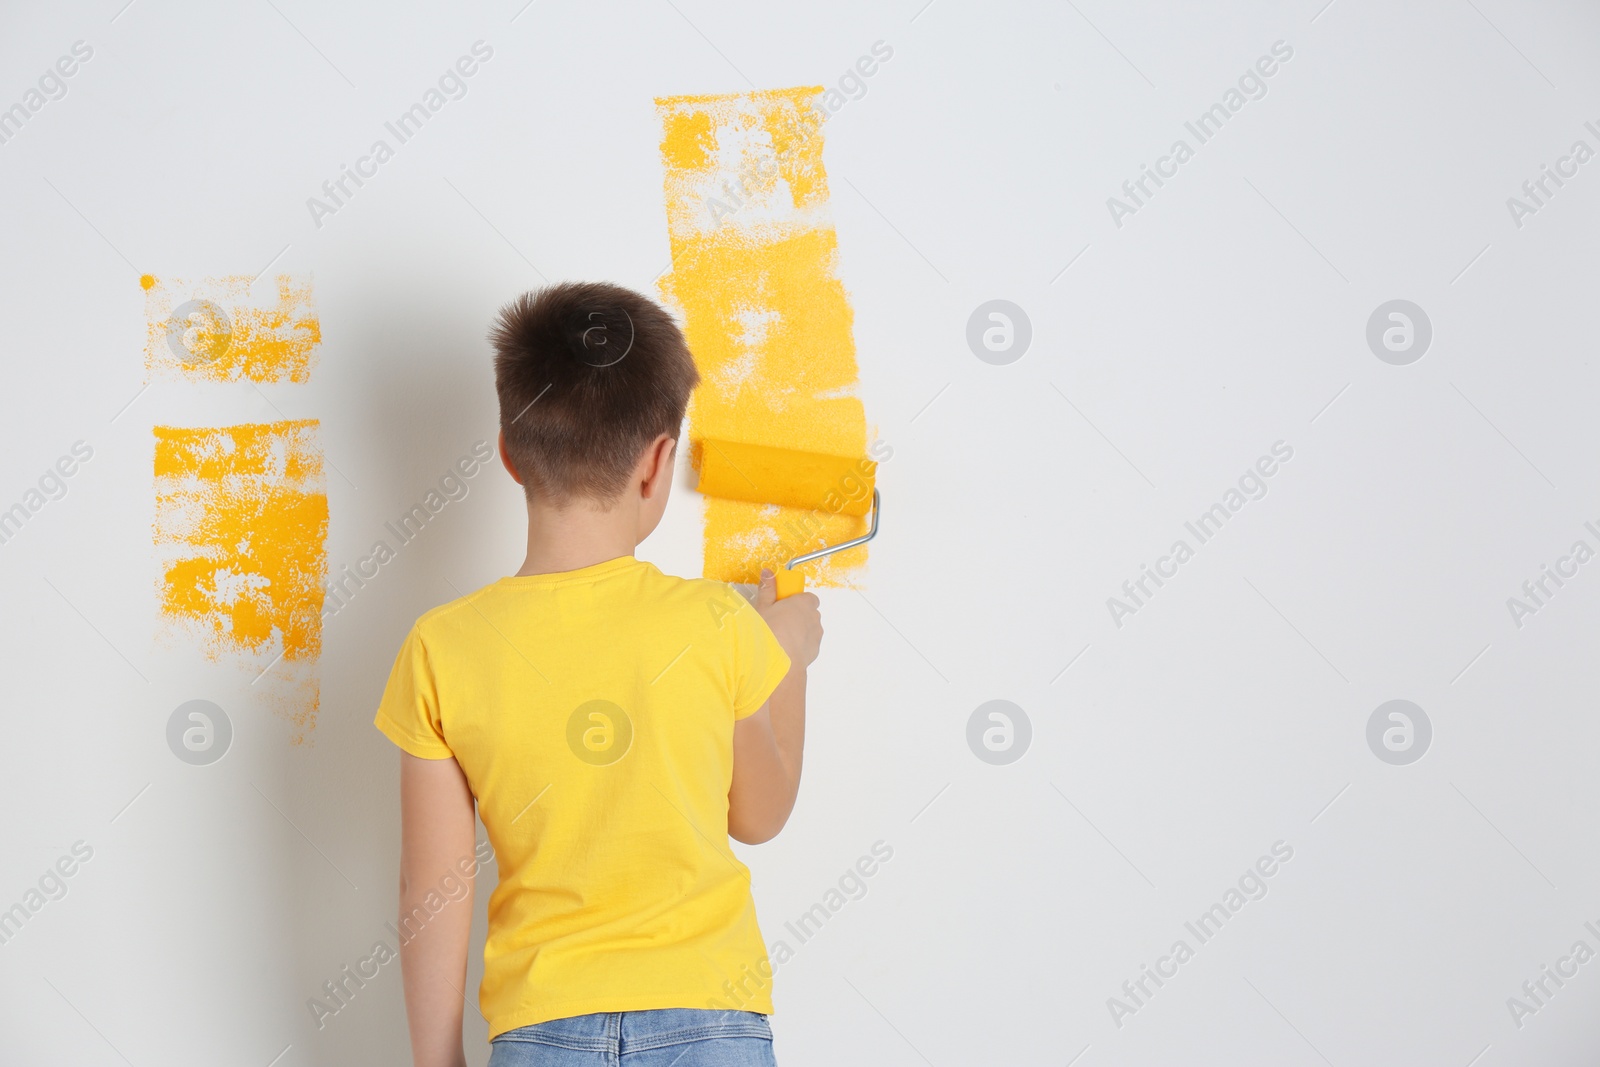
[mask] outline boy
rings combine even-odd
[[[822,636],[817,598],[807,593],[776,602],[772,574],[764,570],[754,606],[725,583],[669,577],[631,554],[663,517],[685,405],[700,377],[681,333],[666,312],[647,298],[613,285],[568,283],[525,295],[502,310],[493,333],[502,461],[526,492],[527,556],[516,574],[421,616],[401,648],[376,717],[376,726],[402,749],[400,916],[427,927],[400,950],[410,1033],[416,1067],[463,1067],[461,1028],[471,907],[440,903],[432,888],[445,872],[473,869],[475,802],[497,857],[500,881],[490,897],[480,1001],[493,1044],[491,1067],[527,1064],[644,1067],[771,1065],[770,967],[755,917],[748,870],[732,853],[728,838],[760,844],[780,832],[795,802],[801,770],[806,674]]]

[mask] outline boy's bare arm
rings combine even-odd
[[[771,572],[764,572],[755,605],[792,661],[789,671],[760,710],[735,724],[733,777],[729,795],[729,835],[746,844],[758,844],[771,839],[783,828],[796,802],[801,776],[805,727],[806,669],[816,657],[822,633],[817,597],[806,592],[777,602]]]
[[[399,947],[414,1067],[465,1067],[462,1032],[466,966],[472,914],[472,876],[465,877],[467,895],[431,915],[422,902],[447,874],[461,875],[460,859],[474,855],[474,798],[459,764],[453,759],[424,759],[402,752],[401,785],[402,843],[399,900],[401,929],[412,936]],[[424,924],[418,932],[418,921],[404,925],[417,908]]]

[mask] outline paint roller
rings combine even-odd
[[[777,597],[781,599],[804,591],[804,576],[797,566],[871,541],[878,533],[880,502],[875,482],[875,462],[862,458],[811,452],[704,437],[701,441],[698,490],[707,496],[763,504],[775,504],[852,516],[870,515],[868,531],[861,536],[793,557],[781,569],[774,567]]]

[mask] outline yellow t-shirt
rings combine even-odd
[[[756,920],[748,870],[730,849],[727,824],[734,722],[758,710],[789,669],[790,660],[756,610],[727,583],[671,577],[627,555],[573,572],[506,578],[421,616],[400,650],[375,720],[379,729],[404,750],[423,759],[455,758],[465,773],[497,857],[500,881],[490,897],[480,1002],[492,1036],[518,1027],[590,1012],[720,1006],[771,1014],[771,968]]]

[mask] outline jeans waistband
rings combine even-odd
[[[622,1053],[635,1052],[703,1040],[733,1037],[772,1038],[767,1016],[757,1013],[733,1010],[669,1008],[625,1012],[591,1013],[531,1025],[502,1033],[494,1040],[537,1043],[574,1050]]]

